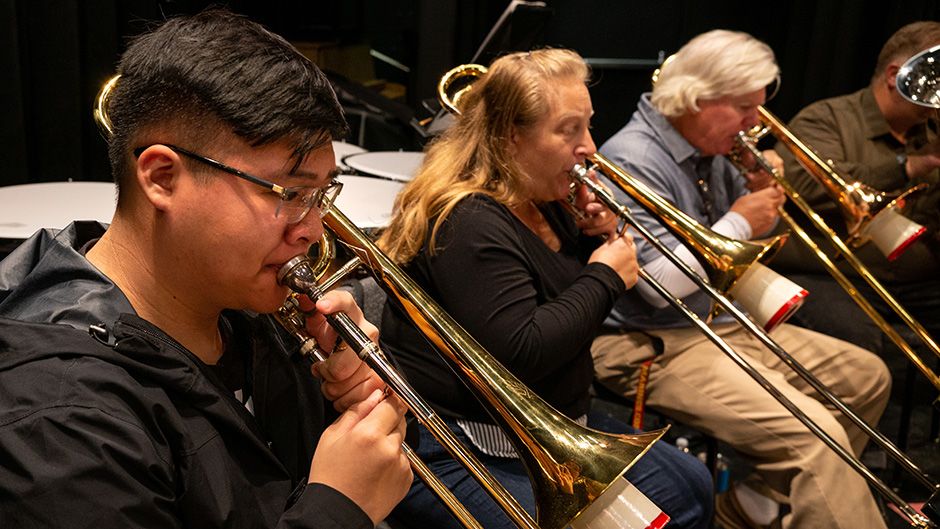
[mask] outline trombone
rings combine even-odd
[[[391,298],[397,300],[422,333],[462,372],[496,423],[503,428],[528,471],[535,494],[536,510],[535,519],[505,490],[466,447],[462,445],[434,411],[408,385],[376,345],[344,312],[325,316],[329,324],[397,393],[417,417],[480,483],[518,527],[526,529],[599,529],[615,518],[626,528],[661,527],[670,518],[621,476],[665,433],[666,429],[634,435],[609,434],[578,425],[540,399],[491,356],[403,272],[356,226],[335,206],[322,217],[326,228],[356,256],[322,284],[317,283],[335,257],[334,246],[329,239],[320,245],[320,256],[315,264],[302,255],[286,263],[278,273],[278,282],[315,300],[341,278],[362,266],[368,269]],[[413,468],[465,527],[475,529],[481,526],[434,474],[417,458],[406,444],[401,447]],[[301,342],[301,355],[312,361],[326,359],[326,355],[304,329],[304,318],[293,295],[287,299],[275,317]],[[95,101],[94,118],[104,136],[110,138],[113,128],[106,107],[120,76],[115,76],[104,85]]]
[[[769,131],[789,149],[804,168],[820,182],[841,207],[847,218],[852,238],[860,244],[864,239],[865,229],[879,213],[885,214],[907,195],[922,188],[918,186],[906,190],[900,197],[889,200],[885,195],[859,183],[849,184],[828,164],[789,130],[780,120],[761,105],[758,110],[765,131]],[[843,255],[845,259],[912,331],[936,354],[940,357],[940,347],[921,325],[905,310],[860,261],[845,243],[806,202],[788,180],[771,166],[756,147],[756,140],[766,132],[748,135],[741,131],[737,138],[739,145],[749,151],[763,170],[771,174],[793,203],[803,212],[820,234],[824,235]],[[901,350],[928,379],[940,391],[940,378],[933,372],[904,339],[855,288],[853,284],[783,208],[779,208],[781,217],[802,242],[806,244],[831,275],[858,305]]]
[[[535,494],[537,522],[533,520],[454,436],[440,418],[407,385],[390,366],[382,366],[384,355],[344,314],[327,315],[327,320],[351,347],[379,373],[407,403],[416,416],[471,473],[520,527],[550,529],[599,527],[591,517],[600,514],[593,504],[603,495],[617,496],[625,511],[620,513],[628,527],[646,527],[656,520],[645,515],[659,510],[621,477],[667,430],[631,435],[609,434],[582,427],[555,410],[527,388],[487,352],[379,249],[370,238],[334,207],[323,216],[324,225],[356,256],[326,282],[332,283],[360,266],[366,267],[390,297],[398,302],[423,334],[461,372],[493,418],[505,431],[529,473]],[[283,266],[278,279],[295,291],[316,299],[322,295],[323,287],[317,284],[315,268],[300,256]]]
[[[596,152],[587,159],[600,171],[645,209],[658,218],[697,255],[712,282],[730,290],[753,263],[768,259],[783,243],[783,238],[778,237],[763,245],[754,243],[730,240],[703,227],[602,155]],[[781,347],[759,326],[659,240],[644,226],[635,220],[629,210],[604,187],[588,177],[588,168],[578,164],[569,172],[573,183],[587,186],[601,201],[625,223],[632,226],[697,285],[807,382],[920,480],[935,491],[940,487],[881,434],[874,430]],[[638,276],[644,280],[730,358],[887,499],[895,504],[915,527],[937,527],[937,522],[919,513],[821,428],[732,348],[679,299],[673,295],[641,268]],[[438,86],[447,87],[456,85],[453,76],[478,78],[485,74],[486,68],[458,66],[447,73]],[[439,90],[438,96],[444,106],[459,114],[456,102],[445,90]],[[465,85],[458,93],[463,97],[468,89]]]

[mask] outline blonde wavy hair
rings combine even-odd
[[[397,263],[407,263],[420,251],[431,229],[428,251],[433,254],[439,228],[460,201],[471,194],[482,193],[510,207],[524,201],[523,194],[528,176],[523,172],[510,154],[510,142],[514,132],[532,126],[549,111],[551,85],[567,79],[587,82],[590,72],[582,58],[575,52],[563,49],[542,49],[529,52],[513,53],[496,59],[485,74],[460,101],[461,112],[451,127],[429,145],[422,165],[414,177],[396,197],[391,223],[382,234],[377,244]]]
[[[651,95],[651,103],[661,113],[669,118],[677,117],[686,113],[699,111],[698,101],[716,99],[726,96],[736,96],[750,93],[765,87],[778,80],[780,71],[770,47],[746,33],[724,30],[713,30],[697,36],[684,45],[662,68]]]

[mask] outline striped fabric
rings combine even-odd
[[[509,439],[500,427],[494,424],[482,423],[460,419],[457,423],[477,449],[489,456],[508,458],[514,458],[518,457],[516,452]],[[583,415],[574,421],[582,426],[586,426],[587,422],[587,416]]]

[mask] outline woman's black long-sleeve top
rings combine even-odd
[[[600,239],[583,237],[571,218],[557,202],[539,207],[561,241],[561,249],[556,253],[500,203],[479,193],[460,201],[440,229],[433,256],[428,250],[427,239],[420,253],[405,266],[405,271],[487,350],[536,393],[571,418],[587,413],[593,366],[589,347],[600,325],[625,285],[612,268],[600,263],[585,264]],[[463,383],[391,301],[384,308],[381,337],[386,349],[397,359],[412,385],[441,415],[483,422],[492,422]]]

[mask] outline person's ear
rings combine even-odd
[[[892,62],[887,65],[884,72],[884,82],[887,83],[887,87],[893,92],[896,88],[896,78],[901,65]]]
[[[509,144],[507,148],[510,155],[514,156],[518,153],[519,149],[518,145],[521,140],[521,135],[519,130],[516,126],[512,126],[509,139]]]
[[[144,197],[158,210],[166,210],[171,203],[174,193],[178,188],[180,180],[180,174],[183,169],[182,161],[179,155],[168,147],[163,145],[155,144],[145,149],[137,159],[136,174],[136,180]]]

